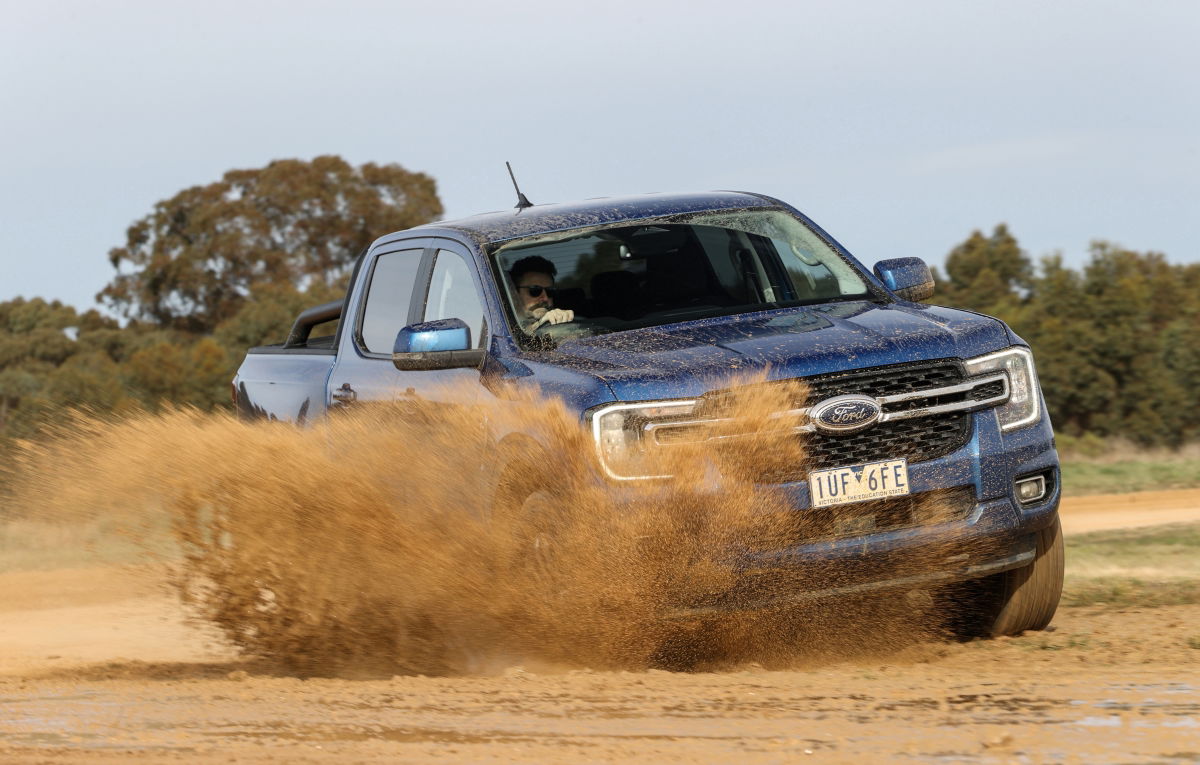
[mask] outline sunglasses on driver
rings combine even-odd
[[[546,287],[539,285],[526,285],[518,287],[518,289],[526,291],[531,297],[535,298],[539,297],[544,293],[553,298],[557,292],[556,288],[550,287]]]

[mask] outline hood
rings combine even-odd
[[[860,368],[943,358],[965,358],[995,351],[1010,344],[1005,326],[1000,320],[964,311],[905,303],[885,304],[855,301],[716,318],[565,341],[544,361],[596,377],[608,385],[617,399],[629,401],[699,396],[710,390],[728,386],[729,375],[760,374],[769,379],[786,379]]]

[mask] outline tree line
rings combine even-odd
[[[938,290],[928,302],[970,309],[999,317],[1032,346],[1047,406],[1058,433],[1125,438],[1142,445],[1175,447],[1200,437],[1200,268],[1200,263],[1171,265],[1161,253],[1132,251],[1102,240],[1091,243],[1088,262],[1079,271],[1065,266],[1060,255],[1045,256],[1035,266],[1006,226],[998,224],[988,236],[977,230],[947,254],[944,278],[934,271]]]
[[[280,160],[258,169],[229,171],[218,182],[186,189],[156,204],[151,212],[128,228],[125,242],[108,253],[116,274],[96,299],[124,322],[93,309],[83,312],[55,301],[21,298],[0,303],[0,451],[10,439],[27,438],[79,408],[102,414],[187,405],[209,410],[230,405],[230,382],[248,346],[282,341],[301,309],[342,297],[355,257],[380,234],[416,226],[442,216],[434,179],[394,164],[353,166],[335,155],[306,160]]]
[[[229,171],[219,182],[187,189],[160,203],[128,229],[125,243],[108,253],[116,276],[96,297],[124,322],[94,309],[82,312],[58,302],[20,298],[0,303],[0,451],[10,439],[27,438],[79,408],[102,414],[184,405],[210,410],[230,405],[230,381],[247,347],[282,340],[300,309],[342,297],[355,256],[380,234],[429,222],[443,214],[433,178],[392,164],[352,166],[337,156],[323,156],[310,161],[281,160],[259,169]],[[1141,444],[1175,446],[1200,434],[1200,264],[1172,265],[1161,254],[1132,252],[1103,241],[1092,244],[1089,261],[1080,271],[1065,266],[1059,256],[1045,257],[1036,266],[1003,224],[987,235],[977,231],[949,252],[932,302],[1000,316],[1033,347],[1049,411],[1061,433],[1125,437]]]

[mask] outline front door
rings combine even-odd
[[[422,283],[428,280],[422,272],[432,251],[432,239],[420,238],[387,243],[368,253],[362,267],[362,273],[349,300],[336,361],[329,378],[328,399],[331,413],[360,402],[377,401],[392,402],[404,397],[406,389],[421,385],[420,372],[400,372],[392,365],[391,358],[394,341],[399,330],[413,321],[412,317],[421,313],[417,303],[425,298]]]
[[[369,256],[363,267],[367,272],[351,301],[353,308],[328,385],[331,409],[368,401],[396,402],[418,398],[467,404],[478,400],[480,374],[474,369],[399,371],[392,364],[391,355],[396,334],[407,324],[458,317],[470,327],[473,348],[489,347],[492,327],[474,257],[463,244],[444,239],[420,239],[388,244]]]

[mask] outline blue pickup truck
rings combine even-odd
[[[358,259],[346,298],[302,312],[285,343],[250,349],[233,382],[239,415],[303,423],[357,402],[392,401],[405,394],[432,397],[453,385],[516,386],[563,401],[594,440],[600,476],[615,491],[659,479],[646,455],[702,426],[737,375],[756,374],[767,381],[801,380],[809,396],[790,411],[796,438],[804,438],[808,459],[803,466],[765,466],[757,479],[785,493],[795,511],[811,519],[809,537],[790,540],[787,550],[757,550],[757,565],[784,569],[818,560],[835,574],[791,594],[797,601],[894,591],[955,592],[958,632],[981,637],[1046,628],[1059,602],[1063,575],[1058,457],[1029,347],[1002,322],[985,315],[920,303],[934,292],[929,268],[918,258],[885,259],[869,271],[810,219],[782,201],[754,193],[714,192],[693,194],[657,194],[532,206],[421,226],[380,237]],[[951,513],[926,522],[913,511],[916,500],[936,494]],[[504,486],[502,457],[481,493]],[[315,338],[313,328],[337,319],[336,335]],[[921,566],[877,565],[907,559],[926,561]]]

